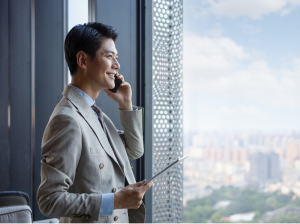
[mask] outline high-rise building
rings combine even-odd
[[[275,183],[281,180],[280,164],[279,155],[273,152],[266,154],[268,157],[268,177],[270,182]]]
[[[276,147],[275,149],[275,153],[277,153],[278,154],[280,159],[284,159],[285,157],[285,151],[283,147]]]
[[[290,144],[287,149],[286,153],[287,167],[290,168],[294,168],[294,163],[295,161],[298,157],[298,144]]]
[[[221,161],[223,158],[223,149],[222,148],[218,148],[216,151],[216,160]]]
[[[264,153],[262,152],[257,152],[249,155],[250,167],[250,183],[257,186],[257,187],[262,188],[268,183],[275,183],[281,180],[279,157],[279,155],[273,152]]]
[[[231,150],[229,149],[225,149],[224,152],[224,160],[230,162],[232,161]]]
[[[242,148],[240,151],[240,162],[243,163],[247,161],[248,157],[248,153],[246,148]]]
[[[232,150],[232,161],[233,163],[237,163],[240,161],[240,157],[239,153],[240,155],[240,150],[234,149],[236,150]]]

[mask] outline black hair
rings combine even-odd
[[[77,25],[72,28],[67,35],[65,40],[64,45],[65,58],[69,68],[71,75],[74,75],[77,71],[77,61],[76,56],[79,51],[83,51],[90,56],[92,60],[95,58],[97,50],[101,48],[103,38],[109,38],[116,42],[118,35],[116,29],[109,25],[101,23],[95,22],[90,23],[86,23],[82,25]]]

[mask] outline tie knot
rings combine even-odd
[[[93,110],[97,113],[97,114],[101,119],[103,116],[103,114],[101,110],[96,103],[95,104],[91,106]]]

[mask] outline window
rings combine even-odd
[[[300,46],[299,41],[300,33],[297,27],[300,20],[300,3],[285,1],[280,2],[274,1],[209,1],[185,0],[184,5],[184,71],[183,76],[184,154],[190,156],[184,163],[184,222],[250,222],[284,222],[288,220],[300,222],[299,212],[300,208],[300,176],[300,120],[298,116],[300,112]],[[267,216],[266,211],[273,211],[272,215]]]
[[[88,1],[86,0],[70,0],[72,1],[68,1],[68,32],[76,25],[86,23],[88,22]],[[68,83],[72,82],[71,81],[71,76],[69,70],[68,72]]]

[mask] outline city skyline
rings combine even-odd
[[[271,192],[278,191],[283,194],[296,193],[300,198],[300,193],[299,189],[300,183],[300,133],[279,134],[246,133],[233,132],[213,133],[199,132],[193,134],[189,142],[184,148],[184,154],[189,156],[189,162],[184,164],[184,203],[194,198],[200,198],[205,197],[211,194],[213,189],[218,189],[223,186],[247,187],[252,186],[264,192]]]

